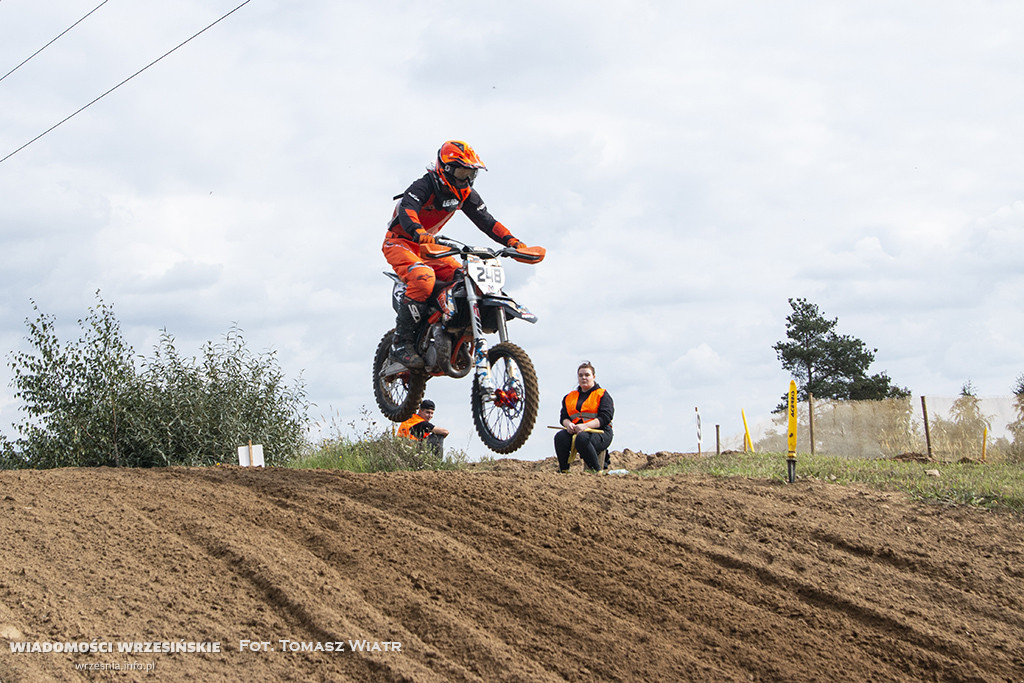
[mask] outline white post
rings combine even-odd
[[[701,422],[699,412],[699,408],[695,406],[696,419],[697,441],[697,453],[699,457],[701,455],[702,445]]]

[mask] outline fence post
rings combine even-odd
[[[716,430],[716,455],[721,455],[720,434],[720,425],[716,424],[715,428]]]
[[[932,455],[932,447],[930,437],[930,433],[928,416],[925,397],[923,394],[921,400],[922,409],[924,426],[926,439],[927,453],[928,458],[931,459]]]

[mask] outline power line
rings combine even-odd
[[[25,148],[41,138],[103,98],[109,94],[165,58],[228,17],[250,2],[252,0],[246,0],[221,17],[193,35],[152,62],[122,81],[79,109],[16,149],[0,159],[0,163],[2,163]]]
[[[105,4],[110,0],[104,0],[100,4],[73,24],[43,46],[23,61],[1,77],[0,77],[1,82],[45,49],[54,42],[60,38]]]

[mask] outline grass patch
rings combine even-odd
[[[1024,464],[1017,462],[969,462],[943,463],[851,458],[821,455],[799,454],[797,458],[797,478],[825,480],[839,484],[862,484],[881,490],[905,492],[915,499],[931,502],[967,505],[1024,513]],[[683,459],[672,465],[640,474],[647,476],[664,476],[681,473],[727,477],[734,476],[782,481],[786,480],[786,455],[777,453],[729,453],[704,457]],[[927,474],[927,470],[938,470],[938,477]]]
[[[442,470],[462,470],[466,464],[466,454],[458,450],[449,451],[441,458],[427,444],[389,435],[380,435],[371,439],[352,440],[344,438],[323,441],[309,453],[289,462],[286,467],[306,469],[339,469],[360,473],[398,471]]]
[[[457,470],[465,468],[467,461],[466,453],[457,449],[447,449],[442,458],[426,443],[398,437],[394,433],[395,424],[388,421],[380,421],[364,407],[361,411],[360,424],[355,421],[349,422],[347,431],[341,427],[336,417],[324,422],[324,430],[331,435],[309,446],[305,452],[289,461],[285,466],[298,469],[338,469],[360,473],[399,471],[444,470]],[[355,439],[346,435],[353,433],[358,435]]]

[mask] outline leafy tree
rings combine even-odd
[[[950,409],[950,419],[947,420],[937,416],[932,420],[931,433],[935,450],[945,452],[957,457],[973,457],[980,456],[983,434],[991,428],[991,418],[981,413],[982,405],[971,380],[963,385],[959,396],[953,403]]]
[[[835,330],[838,320],[826,318],[816,305],[802,298],[789,298],[792,313],[787,316],[787,336],[790,341],[779,341],[773,346],[784,369],[792,373],[797,382],[799,400],[807,400],[809,392],[817,398],[847,400],[872,400],[908,397],[909,390],[895,385],[885,372],[868,376],[867,371],[878,349],[869,349],[863,341],[849,335],[839,335]],[[785,409],[785,401],[779,408]]]
[[[15,396],[24,402],[22,409],[30,418],[16,427],[22,438],[4,444],[3,465],[36,467],[120,465],[128,445],[122,427],[128,418],[129,402],[125,400],[137,384],[130,350],[122,340],[112,309],[101,300],[85,319],[77,321],[84,332],[76,345],[62,346],[55,332],[55,318],[39,312],[34,301],[31,306],[37,314],[36,321],[27,321],[30,341],[36,348],[37,354],[22,352],[14,354],[10,366],[14,373]]]
[[[306,400],[302,384],[287,387],[272,352],[253,356],[245,346],[240,330],[233,328],[219,344],[208,343],[204,348],[202,362],[182,359],[174,346],[173,337],[164,331],[151,359],[141,359],[141,368],[136,367],[133,349],[124,342],[112,308],[101,300],[97,304],[79,324],[84,332],[76,344],[63,345],[55,334],[54,318],[37,311],[36,321],[27,321],[32,351],[13,354],[9,363],[14,372],[13,384],[27,419],[15,426],[20,436],[17,440],[0,439],[0,468],[24,467],[198,465],[232,460],[236,447],[250,440],[264,444],[268,464],[278,464],[304,449]]]
[[[1011,452],[1015,459],[1019,460],[1024,459],[1024,372],[1017,377],[1013,388],[1014,396],[1014,408],[1016,413],[1017,419],[1008,425],[1008,428],[1011,433],[1013,440],[1011,447]]]
[[[989,419],[981,414],[981,402],[977,395],[973,383],[969,380],[962,386],[960,394],[951,407],[950,414],[956,424],[970,431],[979,431],[991,427]]]

